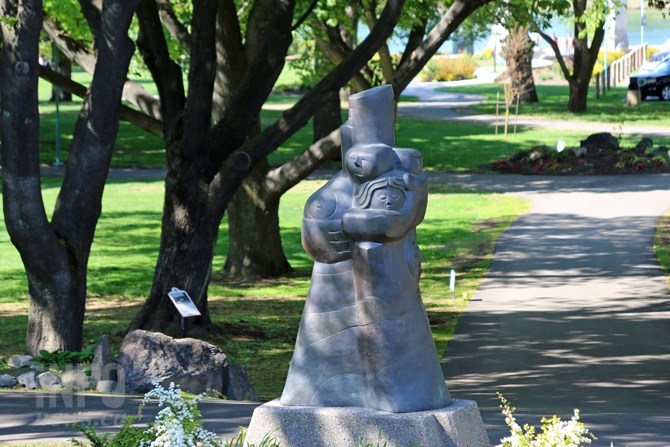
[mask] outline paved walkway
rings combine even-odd
[[[406,96],[413,96],[419,98],[420,102],[400,102],[398,108],[398,117],[477,123],[493,126],[504,124],[504,117],[488,114],[477,114],[470,108],[486,99],[481,95],[458,93],[457,86],[488,83],[493,81],[491,73],[485,72],[476,79],[467,81],[441,82],[411,82],[402,94]],[[670,128],[657,126],[641,126],[626,122],[622,123],[594,122],[578,120],[554,120],[531,116],[511,116],[510,125],[515,125],[536,128],[547,128],[555,130],[583,130],[595,132],[609,132],[614,134],[639,135],[644,135],[652,137],[670,137]],[[450,87],[456,91],[438,91],[437,88]],[[622,108],[626,99],[622,98]]]
[[[538,425],[541,417],[556,414],[569,419],[573,408],[580,408],[583,421],[600,437],[593,445],[606,446],[657,447],[670,445],[670,298],[665,277],[658,265],[652,249],[652,240],[659,217],[670,207],[670,176],[533,177],[529,176],[485,176],[453,175],[448,177],[450,182],[464,186],[518,194],[532,200],[532,211],[516,222],[498,241],[491,269],[460,322],[455,336],[444,354],[443,368],[452,396],[477,400],[493,444],[508,433],[500,412],[496,392],[500,390],[518,409],[520,420]]]

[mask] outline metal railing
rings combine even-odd
[[[631,73],[639,69],[642,64],[646,62],[648,45],[644,44],[633,48],[622,57],[612,62],[606,69],[599,73],[594,77],[595,81],[596,98],[598,98],[612,88],[627,81]]]

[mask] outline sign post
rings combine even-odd
[[[182,337],[186,337],[186,324],[185,319],[189,317],[200,316],[202,315],[186,291],[173,287],[169,293],[168,291],[168,296],[181,316]]]

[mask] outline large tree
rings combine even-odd
[[[317,141],[294,159],[278,167],[272,167],[264,162],[245,180],[229,210],[229,249],[224,270],[228,274],[250,277],[268,277],[277,276],[290,272],[290,267],[282,251],[278,220],[278,210],[281,197],[288,190],[315,170],[321,164],[337,155],[340,143],[338,129],[333,131]],[[456,29],[476,10],[492,0],[455,0],[441,14],[421,13],[421,5],[414,1],[411,17],[405,17],[407,43],[400,60],[394,63],[384,45],[377,47],[382,76],[375,81],[372,68],[366,63],[353,77],[351,83],[356,90],[366,89],[381,81],[393,84],[396,101],[404,89]],[[317,15],[310,21],[315,37],[321,48],[334,64],[339,64],[357,50],[352,40],[347,38],[353,31],[351,24],[352,11],[342,8],[340,20],[327,20],[329,16]],[[368,24],[372,26],[378,25],[382,18],[375,15],[378,8],[375,2],[363,2],[362,8]],[[424,6],[424,11],[434,11]],[[257,243],[261,237],[264,243]]]
[[[118,128],[121,92],[134,46],[127,33],[137,1],[127,0],[79,0],[95,37],[96,69],[75,127],[69,161],[53,214],[49,221],[42,198],[39,163],[39,119],[37,93],[39,36],[43,17],[41,0],[2,0],[2,49],[0,82],[1,86],[3,202],[6,226],[12,242],[20,253],[27,275],[30,300],[26,345],[28,353],[37,354],[40,349],[52,350],[61,349],[75,351],[81,349],[86,295],[87,264],[96,224],[101,212],[101,200]]]
[[[604,28],[606,18],[612,8],[616,9],[618,1],[598,0],[570,0],[569,2],[561,1],[549,2],[548,6],[561,15],[570,17],[574,25],[574,50],[572,58],[572,68],[568,64],[565,55],[561,53],[558,43],[544,30],[542,25],[538,20],[534,20],[533,27],[552,48],[565,78],[568,82],[569,86],[568,111],[572,113],[581,113],[586,112],[588,91],[593,71],[605,33]],[[542,12],[546,12],[546,9],[537,9]]]
[[[377,25],[359,47],[319,82],[276,122],[261,131],[258,125],[258,116],[282,69],[291,40],[295,6],[292,0],[256,0],[242,22],[232,0],[208,1],[194,0],[189,39],[189,62],[188,89],[184,88],[180,66],[170,58],[158,6],[156,0],[142,0],[138,13],[140,28],[138,46],[158,88],[167,154],[166,187],[160,248],[151,292],[132,326],[177,333],[179,326],[179,316],[165,297],[172,286],[187,289],[204,315],[196,324],[208,330],[207,291],[219,225],[233,194],[246,175],[268,155],[305,124],[319,107],[323,98],[346,83],[374,53],[390,34],[402,10],[404,0],[388,0]]]

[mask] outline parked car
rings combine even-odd
[[[670,100],[670,59],[666,59],[655,66],[652,71],[646,72],[646,71],[630,77],[629,90],[640,90],[640,99],[643,100],[650,96],[654,96],[658,97],[662,100]]]

